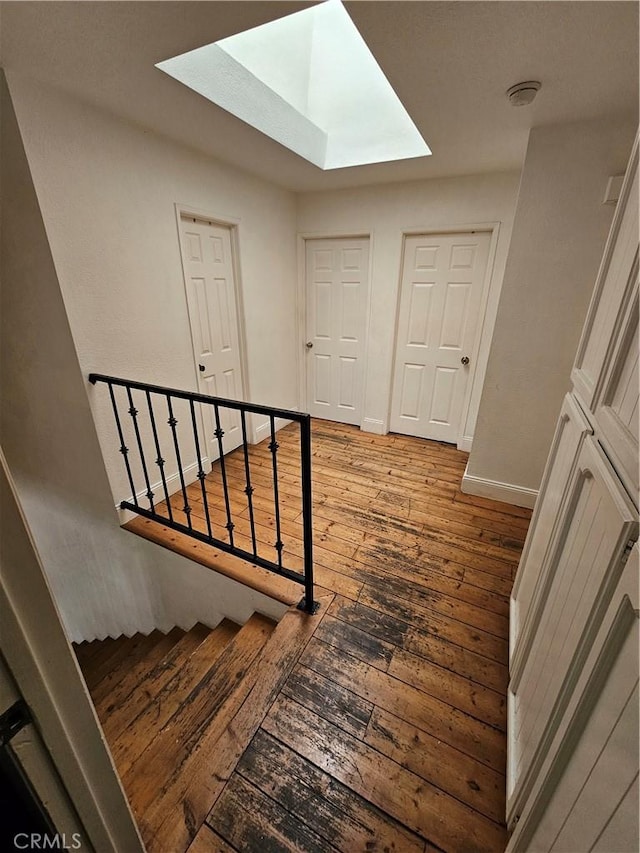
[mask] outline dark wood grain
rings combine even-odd
[[[313,422],[314,566],[321,614],[312,618],[291,607],[273,632],[261,630],[258,616],[243,631],[224,623],[213,632],[84,643],[76,651],[95,698],[106,735],[150,853],[230,853],[234,851],[330,851],[388,853],[504,851],[507,838],[504,824],[509,594],[531,512],[459,491],[468,455],[449,445],[397,435],[377,436],[338,423]],[[137,519],[128,526],[146,537],[291,605],[300,598],[300,587],[145,520]],[[300,571],[303,553],[298,431],[295,424],[278,432],[280,516],[285,563]],[[271,557],[276,528],[271,457],[267,441],[250,448],[255,530],[260,553]],[[244,480],[244,459],[240,449],[225,457],[236,540],[248,546],[251,532]],[[226,516],[219,465],[204,479],[211,520],[223,532]],[[187,487],[194,527],[207,527],[200,483]],[[178,517],[184,500],[171,501]]]
[[[392,853],[422,853],[424,842],[369,802],[264,731],[260,730],[238,764],[237,772],[309,826],[319,835],[337,849],[349,853],[353,851],[388,851]]]

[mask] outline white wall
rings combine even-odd
[[[538,488],[562,400],[569,387],[569,376],[614,208],[602,203],[609,175],[623,174],[635,134],[635,124],[601,120],[538,128],[531,132],[520,187],[513,232],[474,441],[467,472],[475,481],[465,481],[465,490],[482,489],[482,481],[499,482],[516,488],[503,496],[518,503],[518,489],[523,504],[530,503]]]
[[[10,86],[82,373],[98,372],[185,389],[197,389],[174,205],[178,203],[238,223],[241,286],[246,327],[248,384],[245,394],[250,401],[295,409],[297,402],[295,335],[295,204],[293,195],[128,124],[24,78],[7,75]],[[104,385],[89,391],[115,500],[130,494],[121,459],[114,446],[113,418]]]
[[[10,690],[12,702],[21,693],[35,719],[37,731],[27,728],[12,744],[25,763],[24,769],[46,807],[59,833],[80,831],[84,836],[82,848],[113,853],[123,850],[137,853],[144,849],[102,733],[76,660],[62,629],[59,616],[10,477],[0,448],[0,693],[3,703],[6,697],[5,661],[18,688]]]
[[[473,434],[493,320],[495,315],[510,237],[519,177],[517,173],[501,173],[492,175],[432,180],[329,192],[301,194],[298,198],[298,231],[302,234],[320,236],[372,234],[370,316],[365,401],[364,429],[385,432],[388,428],[391,388],[391,372],[395,343],[396,317],[400,276],[403,231],[421,229],[427,231],[493,222],[500,224],[485,326],[486,342],[479,355],[465,433],[469,437]]]
[[[291,406],[296,397],[294,349],[294,206],[289,195],[224,171],[220,167],[54,93],[14,78],[10,83],[19,126],[7,90],[3,94],[2,151],[2,437],[8,461],[69,636],[78,640],[202,621],[213,625],[224,615],[245,619],[248,604],[277,617],[283,608],[257,593],[248,599],[243,588],[119,529],[113,500],[122,498],[119,455],[114,445],[105,393],[95,406],[99,429],[109,439],[105,447],[113,491],[109,487],[87,396],[86,375],[91,369],[190,388],[194,375],[173,202],[180,201],[214,212],[235,214],[241,221],[243,281],[250,296],[246,301],[252,398]]]

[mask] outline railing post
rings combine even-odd
[[[301,472],[302,503],[303,515],[303,534],[305,593],[304,597],[298,606],[302,610],[310,614],[316,613],[320,605],[314,601],[313,580],[313,555],[312,500],[311,453],[311,419],[308,414],[300,422]]]

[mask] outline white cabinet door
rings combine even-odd
[[[306,240],[306,277],[307,335],[306,362],[307,384],[307,410],[315,417],[357,425],[362,421],[367,297],[369,270],[369,240],[365,238]]]
[[[182,253],[193,349],[198,379],[198,391],[203,394],[238,400],[243,400],[238,322],[236,302],[236,287],[230,229],[223,226],[184,215],[181,220],[182,236]],[[241,444],[242,436],[239,412],[230,409],[219,408],[220,426],[224,432],[223,449],[225,454]],[[205,437],[205,451],[210,462],[220,457],[216,434],[217,424],[212,406],[202,405]]]
[[[584,439],[575,465],[569,479],[567,494],[549,551],[544,570],[549,579],[538,601],[528,652],[518,659],[511,672],[509,713],[508,812],[512,816],[536,779],[567,705],[578,677],[624,566],[623,556],[630,540],[637,539],[637,513],[625,492],[621,489],[611,465],[595,440],[589,436]]]
[[[611,357],[595,400],[593,417],[601,442],[629,493],[637,504],[640,485],[638,467],[639,397],[640,397],[638,335],[638,267],[637,255],[633,273],[633,289],[629,291],[619,314],[620,331],[615,344],[611,349]]]
[[[490,244],[490,233],[480,232],[407,237],[405,241],[392,396],[390,427],[392,431],[415,436],[454,443],[458,442],[463,404],[470,371],[469,361],[474,351]]]
[[[638,582],[639,553],[637,543],[629,556],[561,721],[526,802],[520,812],[508,849],[509,853],[566,853],[570,851],[599,851],[603,853],[637,853],[639,825],[638,816]]]
[[[528,654],[539,618],[535,602],[543,602],[546,596],[546,589],[552,578],[550,573],[551,555],[550,551],[557,525],[562,517],[561,509],[566,498],[571,475],[585,437],[593,433],[588,421],[572,394],[566,394],[542,480],[539,496],[528,532],[511,595],[510,618],[510,661],[512,669],[517,669],[523,658]]]
[[[621,318],[630,302],[630,294],[633,290],[637,275],[639,214],[638,205],[638,140],[636,140],[622,190],[606,245],[571,376],[575,391],[585,407],[593,411],[616,346],[620,341],[620,328]]]

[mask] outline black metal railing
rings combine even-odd
[[[122,501],[119,506],[305,586],[304,595],[298,607],[309,613],[317,612],[313,589],[311,458],[311,426],[308,414],[158,386],[91,372],[89,382],[107,384],[131,499]],[[282,533],[281,508],[277,454],[280,446],[276,438],[276,419],[285,419],[299,424],[299,475],[302,534],[302,572],[287,566],[283,556],[287,554]],[[252,456],[248,440],[247,413],[268,417],[271,481],[268,488],[269,500],[272,504],[275,560],[261,554],[256,528],[255,487],[252,481]],[[244,500],[242,523],[249,529],[241,536],[247,547],[241,546],[235,533],[237,518],[230,498],[229,465],[225,457],[230,451],[224,440],[230,436],[223,423],[225,416],[235,418],[233,432],[242,463],[233,467],[234,476],[241,471]],[[190,467],[196,472],[198,499],[202,507],[196,523],[191,503],[194,493],[185,476],[185,458],[195,453],[195,462]],[[205,467],[207,459],[216,468],[222,491],[222,506],[212,504]],[[202,441],[210,443],[213,452],[208,455]],[[155,499],[154,488],[163,494],[159,504]],[[221,514],[224,521],[214,522],[214,513]],[[155,468],[159,481],[153,483]],[[136,481],[145,487],[137,490]],[[136,447],[133,454],[128,444]],[[155,457],[150,466],[149,455]],[[175,464],[175,473],[168,474]],[[287,473],[288,481],[295,475]]]

